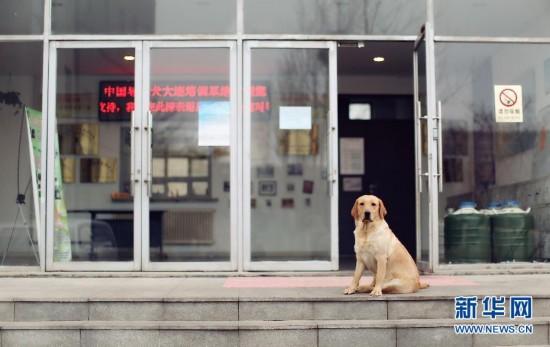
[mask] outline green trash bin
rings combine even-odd
[[[512,261],[532,261],[534,253],[533,233],[534,225],[534,219],[532,215],[527,213],[502,213],[491,216],[491,222],[493,234],[493,254],[495,262]]]
[[[490,218],[484,214],[476,213],[457,213],[446,216],[444,220],[444,239],[445,255],[447,262],[456,263],[485,263],[491,261],[491,237]]]

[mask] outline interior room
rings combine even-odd
[[[129,261],[133,259],[134,227],[142,213],[136,211],[133,178],[138,162],[132,162],[130,125],[135,114],[135,54],[133,48],[69,48],[59,50],[57,64],[56,109],[62,182],[56,186],[56,215],[67,215],[65,240],[56,237],[54,247],[54,261]],[[229,237],[229,143],[198,143],[199,121],[199,99],[209,104],[200,104],[201,111],[207,107],[222,107],[222,112],[229,113],[228,92],[229,61],[226,49],[213,48],[206,51],[195,49],[154,49],[151,55],[148,101],[152,125],[152,138],[149,158],[144,154],[140,160],[150,162],[150,184],[148,184],[150,237],[149,242],[151,261],[212,261],[229,259],[230,242]],[[217,89],[216,95],[208,92]],[[58,226],[56,234],[62,234]]]
[[[340,179],[339,208],[339,229],[340,269],[349,269],[355,267],[354,242],[353,232],[355,225],[350,213],[355,200],[360,194],[374,194],[382,199],[388,211],[386,219],[394,232],[414,258],[416,253],[415,194],[413,79],[413,44],[409,42],[340,42],[338,50],[338,110]]]
[[[251,261],[298,261],[305,260],[328,261],[331,255],[331,236],[329,162],[329,82],[328,78],[329,58],[326,49],[318,48],[304,49],[271,48],[251,50],[251,85],[266,85],[267,109],[254,106],[250,116],[251,158],[250,170],[251,186]],[[261,96],[251,91],[252,105],[262,101]]]

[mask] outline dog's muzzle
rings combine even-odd
[[[367,210],[364,214],[363,222],[369,222],[373,221],[371,219],[371,213],[368,211]]]

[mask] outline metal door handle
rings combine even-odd
[[[416,106],[416,112],[417,140],[416,138],[417,143],[417,147],[415,155],[416,155],[417,167],[417,178],[419,187],[419,191],[421,194],[423,190],[422,175],[422,154],[421,156],[422,148],[422,135],[421,112],[421,102],[417,99]]]
[[[131,139],[130,148],[130,152],[131,166],[130,170],[131,180],[131,194],[134,195],[135,191],[135,184],[139,182],[139,180],[136,174],[136,170],[135,155],[136,151],[135,146],[135,138],[136,134],[139,130],[139,126],[136,126],[135,117],[135,113],[133,110],[131,114],[130,141]]]
[[[442,126],[443,128],[442,121],[442,104],[440,100],[439,100],[437,104],[437,109],[438,117],[437,115],[438,125],[438,180],[438,186],[439,192],[443,192],[443,178],[442,155]]]
[[[329,156],[327,168],[327,179],[326,177],[327,182],[329,197],[332,197],[334,194],[335,185],[338,179],[337,169],[336,171],[337,164],[333,162],[333,158],[335,153],[332,152],[336,146],[338,148],[338,140],[336,136],[336,129],[337,129],[335,125],[331,123],[331,114],[330,109],[327,113],[327,129],[329,138],[333,141],[329,141],[329,144],[332,143],[337,145],[335,146],[329,146]]]
[[[152,142],[153,122],[152,113],[149,109],[146,115],[148,115],[147,120],[147,141],[146,145],[147,149],[147,169],[145,182],[147,185],[147,191],[148,197],[151,197],[152,191],[152,169],[151,171],[152,163]]]

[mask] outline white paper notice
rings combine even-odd
[[[344,177],[343,180],[342,188],[344,192],[359,192],[363,190],[362,187],[362,177]]]
[[[523,122],[522,85],[494,85],[495,118],[497,123],[519,123]]]
[[[367,103],[363,104],[356,103],[353,103],[349,104],[349,119],[352,120],[370,120],[371,118],[371,105]]]
[[[226,101],[200,101],[198,107],[198,146],[230,146],[230,117],[231,113],[230,102]]]
[[[307,106],[281,106],[279,109],[279,125],[280,129],[287,129],[291,130],[295,129],[304,130],[310,130],[312,121],[311,107]]]
[[[364,161],[364,138],[340,138],[340,175],[363,175],[365,170]]]

